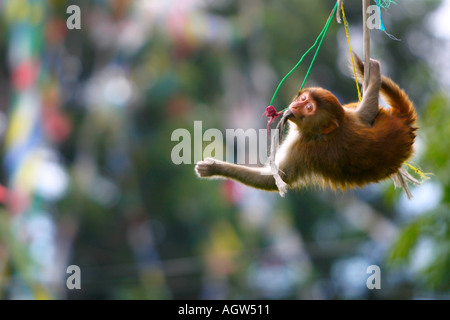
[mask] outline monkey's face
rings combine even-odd
[[[289,109],[295,119],[303,120],[306,117],[311,117],[316,113],[317,109],[317,104],[313,97],[312,92],[308,90],[302,90],[298,95],[292,102],[289,106]]]
[[[318,121],[321,121],[323,112],[315,99],[316,90],[306,89],[299,92],[297,96],[292,101],[287,110],[285,115],[287,119],[296,124],[299,130],[303,132],[312,133],[317,133],[321,130],[317,130],[319,126]]]
[[[302,132],[313,135],[323,134],[327,134],[333,131],[339,126],[339,121],[342,119],[344,111],[337,98],[330,91],[320,88],[310,88],[300,91],[299,93],[293,100],[285,114],[286,120],[289,120],[295,123]]]

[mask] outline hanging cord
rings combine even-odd
[[[341,7],[342,15],[344,23],[345,30],[351,58],[354,75],[356,85],[359,101],[361,101],[362,100],[357,75],[354,58],[353,55],[350,40],[347,20],[345,14],[343,3],[341,3]]]
[[[391,4],[397,4],[396,1],[392,0],[376,0],[376,3],[378,11],[380,22],[380,30],[384,32],[390,39],[397,41],[401,41],[401,40],[392,35],[387,32],[385,27],[383,21],[380,8],[388,9],[389,8]]]
[[[284,112],[288,108],[286,108],[279,112],[277,112],[273,105],[275,99],[281,86],[284,82],[299,66],[308,53],[315,47],[318,46],[308,69],[303,82],[301,86],[300,91],[304,87],[306,80],[309,75],[323,41],[331,23],[331,18],[334,14],[337,8],[338,3],[337,1],[328,19],[326,24],[316,39],[314,43],[303,55],[297,63],[283,78],[280,82],[275,91],[273,95],[270,103],[263,115],[267,115],[269,118],[268,124],[272,123],[278,116]]]

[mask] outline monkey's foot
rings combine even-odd
[[[216,173],[217,175],[217,169],[220,164],[218,163],[221,161],[211,158],[206,158],[205,160],[201,161],[198,162],[195,167],[195,171],[198,176],[202,178],[210,177],[215,175]]]
[[[370,76],[376,79],[380,79],[381,75],[380,70],[380,65],[379,61],[372,59],[370,59]]]

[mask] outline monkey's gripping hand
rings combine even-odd
[[[372,125],[378,113],[379,109],[379,94],[381,83],[380,65],[378,61],[371,59],[370,62],[370,72],[369,83],[366,89],[365,87],[363,98],[356,111],[360,119],[365,123],[370,126]]]
[[[370,127],[372,125],[379,111],[379,94],[381,86],[382,81],[379,61],[370,58],[370,69],[369,82],[367,88],[364,88],[363,98],[356,111],[361,121]],[[362,84],[364,81],[364,65],[360,58],[353,52],[357,67],[357,75],[358,79]]]
[[[201,178],[206,178],[221,174],[219,169],[224,163],[224,162],[211,158],[207,158],[203,161],[201,161],[196,164],[195,169],[196,174]]]

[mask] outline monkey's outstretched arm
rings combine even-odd
[[[265,167],[248,167],[243,165],[239,165],[221,161],[212,158],[208,158],[203,161],[198,162],[195,167],[195,170],[198,176],[202,178],[207,178],[222,177],[232,179],[252,187],[270,191],[278,191],[273,175],[271,173],[269,168]],[[286,181],[286,174],[280,172],[280,176]]]
[[[371,126],[379,111],[379,95],[381,84],[381,80],[380,65],[378,61],[371,59],[370,62],[370,75],[368,87],[364,89],[363,97],[356,110],[356,112],[362,122],[370,126]],[[354,53],[353,54],[357,65],[358,71],[358,78],[362,80],[364,73],[364,65],[360,58]]]

